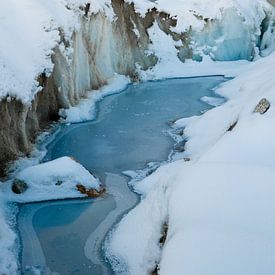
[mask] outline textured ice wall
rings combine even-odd
[[[244,18],[243,18],[237,14],[236,10],[232,9],[224,10],[222,20],[208,20],[202,32],[192,31],[192,29],[190,34],[191,38],[191,46],[194,50],[194,54],[198,53],[199,57],[203,54],[210,55],[212,59],[220,61],[247,60],[252,60],[257,52],[256,47],[257,47],[261,32],[259,31],[260,26],[256,27],[244,23]]]

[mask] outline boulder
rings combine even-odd
[[[28,187],[27,183],[22,180],[18,179],[15,179],[12,184],[12,191],[17,194],[21,194],[25,192],[28,188]]]
[[[262,98],[264,99],[261,99],[259,103],[257,105],[254,110],[254,113],[258,113],[263,114],[267,112],[270,107],[270,103],[266,98]]]

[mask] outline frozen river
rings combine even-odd
[[[45,160],[50,160],[63,156],[71,156],[100,179],[106,185],[107,191],[103,197],[96,199],[59,201],[28,204],[22,205],[18,219],[19,227],[22,243],[22,252],[21,261],[23,274],[34,274],[35,270],[40,270],[44,274],[82,274],[112,274],[109,264],[105,260],[102,245],[107,233],[120,218],[138,203],[139,197],[129,189],[127,183],[130,179],[122,174],[127,170],[140,170],[146,168],[148,163],[166,161],[169,155],[174,148],[175,142],[166,132],[170,130],[169,122],[182,117],[188,117],[197,115],[212,107],[199,99],[204,96],[214,96],[212,89],[224,81],[222,76],[175,79],[131,85],[124,91],[118,94],[107,96],[97,104],[97,116],[95,120],[89,122],[60,126],[59,131],[47,148],[48,152]]]

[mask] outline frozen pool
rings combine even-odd
[[[149,162],[159,162],[167,160],[169,154],[173,148],[174,142],[166,133],[169,129],[169,121],[183,117],[188,117],[199,114],[203,111],[212,107],[199,99],[204,96],[213,96],[213,88],[225,80],[222,76],[176,79],[155,82],[149,82],[136,85],[131,85],[121,93],[105,97],[98,105],[98,113],[95,121],[61,126],[59,132],[48,146],[48,152],[45,160],[51,160],[65,155],[72,156],[105,183],[107,187],[107,192],[102,198],[90,200],[79,200],[47,202],[22,205],[18,220],[22,241],[22,273],[32,275],[35,269],[40,270],[47,274],[55,273],[60,274],[112,274],[110,268],[104,257],[101,246],[106,234],[125,212],[129,211],[138,201],[138,197],[127,186],[127,178],[121,173],[126,170],[133,170],[144,169]]]

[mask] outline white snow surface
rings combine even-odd
[[[143,194],[143,199],[139,205],[123,218],[115,231],[109,244],[108,255],[113,255],[112,260],[114,268],[119,272],[133,274],[149,274],[159,262],[160,274],[216,275],[225,274],[231,275],[256,274],[273,274],[275,270],[274,258],[275,250],[274,216],[275,212],[275,186],[274,182],[275,172],[275,151],[274,147],[275,131],[273,125],[275,120],[274,95],[275,80],[272,73],[275,69],[275,53],[250,64],[246,71],[223,85],[216,91],[229,100],[224,104],[211,110],[199,117],[179,120],[174,126],[185,126],[185,134],[188,138],[185,155],[193,158],[191,162],[178,161],[161,167],[153,174],[136,185],[136,190]],[[267,98],[272,105],[264,115],[252,112],[261,98]],[[163,249],[159,243],[162,227],[166,221],[169,227],[167,239]],[[133,234],[133,224],[139,224],[138,230]],[[237,121],[238,122],[231,132],[226,130]]]
[[[86,196],[82,194],[77,190],[76,185],[80,184],[89,189],[93,188],[99,190],[100,188],[100,182],[87,170],[80,164],[69,157],[61,157],[61,158],[26,168],[19,172],[16,176],[17,179],[22,180],[28,184],[28,188],[23,194],[14,194],[11,189],[12,180],[9,181],[1,185],[1,189],[7,199],[16,202],[30,202],[48,200],[82,197]]]

